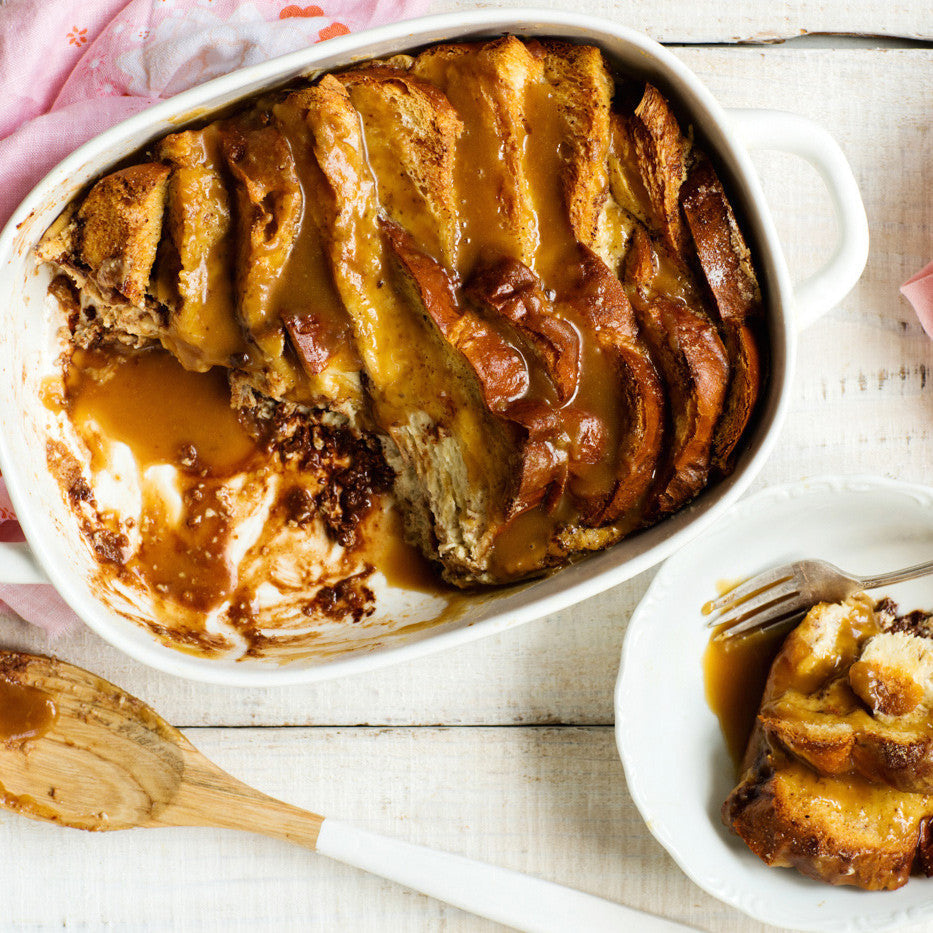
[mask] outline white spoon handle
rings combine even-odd
[[[324,820],[316,845],[317,851],[337,860],[399,883],[467,911],[529,933],[561,933],[585,930],[589,933],[630,930],[642,933],[668,933],[691,928],[566,887],[517,872],[364,831],[328,818]]]

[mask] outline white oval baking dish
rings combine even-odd
[[[428,17],[335,39],[214,80],[142,112],[88,142],[54,168],[21,204],[0,236],[0,329],[0,463],[29,546],[4,544],[0,553],[0,579],[12,582],[51,582],[76,612],[100,636],[142,662],[183,677],[234,685],[270,685],[320,680],[384,665],[498,632],[558,610],[618,584],[657,563],[709,527],[746,489],[770,453],[783,417],[793,371],[798,331],[840,301],[859,278],[867,257],[867,223],[856,183],[840,148],[822,128],[799,116],[769,111],[724,111],[702,84],[674,55],[643,35],[602,19],[552,11],[504,10]],[[694,503],[663,523],[535,583],[483,593],[459,616],[431,626],[405,628],[411,620],[394,620],[391,598],[383,604],[381,623],[374,628],[346,626],[346,635],[317,656],[290,663],[196,658],[163,646],[144,628],[106,607],[90,588],[91,557],[46,466],[45,410],[40,399],[41,379],[52,372],[49,326],[45,314],[47,275],[37,269],[31,251],[52,219],[88,181],[148,142],[249,95],[306,75],[436,42],[493,36],[507,32],[522,36],[549,36],[597,44],[620,73],[648,79],[669,95],[680,115],[691,123],[722,172],[757,260],[770,324],[770,372],[767,388],[747,445],[732,476],[705,491]],[[824,268],[805,284],[793,288],[764,196],[746,149],[754,147],[776,148],[803,156],[820,171],[835,207],[840,232],[835,254]]]

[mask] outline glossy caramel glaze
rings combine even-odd
[[[48,694],[34,687],[22,684],[8,677],[0,669],[0,743],[13,744],[20,743],[43,736],[53,726],[58,714],[53,698]]]
[[[230,394],[225,372],[217,368],[201,374],[183,369],[171,354],[153,350],[127,354],[99,351],[76,351],[65,379],[65,410],[80,432],[93,421],[109,439],[129,445],[142,468],[155,464],[169,464],[216,476],[229,475],[259,451],[230,405]]]
[[[703,655],[704,681],[707,703],[718,718],[729,753],[738,772],[751,736],[773,661],[780,649],[784,639],[784,633],[763,632],[743,637],[717,640],[715,629]]]

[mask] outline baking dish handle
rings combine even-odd
[[[50,584],[49,580],[40,567],[28,545],[20,542],[0,542],[0,583],[23,584]]]
[[[837,142],[822,126],[803,116],[781,111],[758,109],[731,109],[728,113],[732,127],[747,149],[768,149],[788,152],[806,160],[818,171],[826,187],[833,205],[838,231],[834,253],[824,266],[794,289],[798,330],[806,328],[840,302],[856,284],[866,264],[869,245],[868,223],[858,186],[848,162]]]

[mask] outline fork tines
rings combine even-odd
[[[732,637],[752,629],[769,629],[777,625],[788,623],[802,616],[809,607],[800,589],[795,567],[791,565],[768,571],[754,577],[707,604],[703,612],[712,616],[706,623],[708,627],[717,629],[716,638]]]

